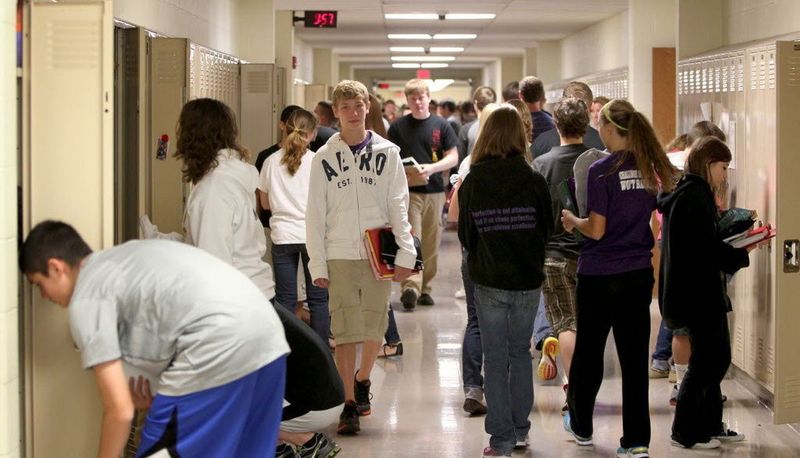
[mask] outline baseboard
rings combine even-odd
[[[743,370],[732,364],[729,371],[730,378],[739,383],[754,395],[761,405],[768,409],[771,413],[774,412],[774,395],[761,384]]]

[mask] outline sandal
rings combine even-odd
[[[395,344],[384,344],[382,347],[382,354],[379,354],[378,357],[386,358],[397,357],[403,355],[403,346],[402,342],[399,342]]]

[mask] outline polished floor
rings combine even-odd
[[[412,313],[403,312],[395,290],[392,302],[406,353],[401,357],[389,360],[380,359],[372,375],[373,415],[361,419],[361,434],[352,437],[336,436],[334,427],[329,432],[342,447],[341,457],[377,458],[392,457],[480,457],[483,447],[489,444],[483,426],[483,417],[471,418],[462,410],[463,397],[460,366],[461,343],[466,319],[465,302],[454,298],[454,293],[461,287],[460,270],[460,252],[455,232],[446,232],[442,241],[438,275],[434,285],[435,307],[419,307]],[[770,412],[736,381],[724,380],[723,389],[728,398],[724,415],[730,427],[745,434],[746,441],[710,451],[693,451],[671,447],[669,437],[673,409],[667,404],[671,386],[666,379],[656,379],[650,383],[650,406],[652,430],[651,455],[655,457],[725,456],[748,457],[800,457],[800,434],[788,426],[773,426]],[[560,411],[564,398],[559,379],[547,383],[535,380],[535,406],[530,415],[532,424],[530,448],[512,455],[516,457],[613,457],[621,434],[621,382],[613,343],[610,339],[606,353],[605,378],[599,394],[595,414],[594,447],[578,447],[563,430]],[[659,313],[655,304],[652,308],[652,329],[657,329]],[[651,341],[655,341],[655,333],[651,333]]]

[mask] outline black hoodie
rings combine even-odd
[[[669,328],[685,327],[706,318],[724,315],[728,311],[726,291],[722,272],[731,274],[749,265],[749,256],[745,249],[732,247],[721,240],[718,234],[718,217],[716,204],[710,186],[703,177],[686,173],[672,193],[659,195],[658,207],[663,215],[662,236],[662,248],[659,277],[659,303],[662,315]]]
[[[544,279],[545,244],[553,231],[553,222],[550,197],[546,180],[527,163],[521,155],[506,159],[492,158],[473,165],[459,190],[459,239],[469,254],[468,261],[469,275],[476,284],[499,289],[516,291],[538,289]]]

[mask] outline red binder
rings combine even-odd
[[[391,280],[394,276],[394,257],[396,256],[397,248],[391,228],[392,227],[384,227],[366,230],[364,238],[365,245],[368,255],[370,265],[377,280]],[[420,243],[419,239],[412,234],[417,256],[414,272],[418,272],[422,270],[422,257]]]

